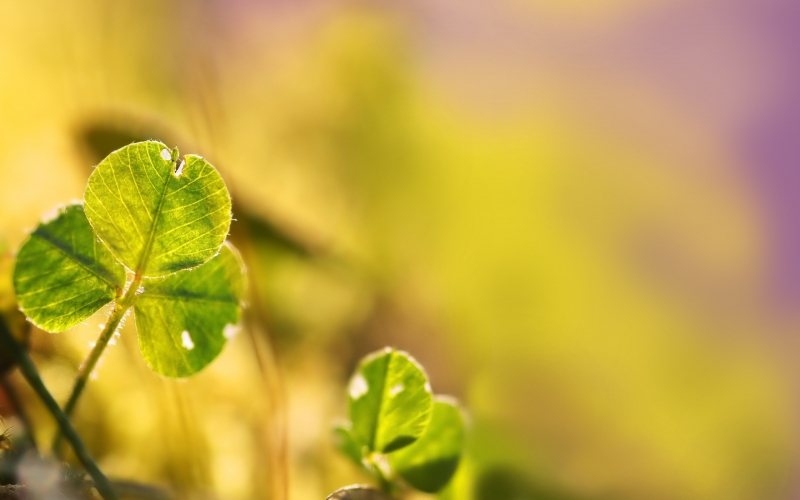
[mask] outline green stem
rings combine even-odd
[[[391,476],[392,476],[390,471],[387,475],[387,471],[383,469],[382,465],[383,461],[376,453],[372,453],[367,456],[367,460],[371,467],[379,483],[381,490],[388,495],[393,496],[397,493],[397,485]]]
[[[79,435],[46,387],[30,357],[6,328],[4,323],[0,322],[0,341],[4,344],[16,361],[21,373],[40,398],[56,421],[60,430],[71,446],[75,454],[93,480],[98,491],[104,500],[117,500],[117,496],[110,482],[98,467]]]
[[[140,274],[137,274],[123,296],[116,300],[114,307],[106,325],[92,349],[80,368],[70,396],[64,408],[64,414],[70,419],[80,397],[90,377],[109,342],[128,310],[133,304],[142,278]],[[58,429],[53,442],[52,449],[56,457],[61,457],[60,453],[63,435]]]

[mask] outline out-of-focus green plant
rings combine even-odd
[[[231,200],[226,185],[214,167],[198,155],[179,156],[177,148],[171,150],[158,141],[147,141],[127,145],[104,158],[90,175],[83,203],[59,208],[54,217],[41,223],[31,234],[18,253],[13,279],[19,306],[31,322],[48,332],[61,332],[79,323],[113,301],[110,316],[97,342],[82,365],[62,416],[55,405],[56,420],[69,418],[101,354],[132,307],[135,312],[140,351],[152,370],[166,377],[185,377],[195,374],[217,357],[238,322],[244,285],[244,267],[235,249],[226,240],[231,221]],[[44,390],[32,364],[18,361],[27,378]],[[53,444],[54,451],[59,454],[61,435],[60,431]],[[62,430],[75,446],[74,435],[62,426]],[[114,496],[97,484],[105,498]],[[88,454],[82,460],[92,462]]]
[[[2,433],[0,433],[0,451],[7,451],[11,449],[12,441],[9,435],[9,429],[5,427],[5,423],[0,415],[0,424],[3,428]]]
[[[387,348],[364,357],[349,384],[349,405],[350,421],[333,429],[336,443],[341,452],[378,481],[385,495],[400,491],[401,481],[418,490],[429,493],[436,493],[445,487],[456,472],[464,446],[465,426],[463,414],[456,401],[448,397],[434,396],[426,373],[416,360],[403,351]],[[333,494],[331,498],[385,498],[359,487],[350,487]]]

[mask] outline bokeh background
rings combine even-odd
[[[6,293],[13,253],[42,216],[56,205],[80,198],[91,168],[109,151],[135,140],[153,138],[208,158],[222,173],[234,197],[233,238],[249,267],[249,305],[241,331],[209,369],[186,381],[164,381],[145,367],[130,324],[108,351],[77,412],[76,424],[109,476],[168,488],[180,498],[314,500],[364,477],[335,453],[329,429],[345,414],[345,384],[359,356],[388,344],[408,350],[429,370],[435,392],[456,395],[470,413],[470,442],[457,479],[443,497],[453,500],[528,499],[800,499],[799,411],[800,344],[800,3],[789,0],[220,0],[0,2],[0,240],[6,251],[0,293]],[[50,389],[62,400],[104,317],[100,315],[59,336],[33,330],[32,353]],[[17,375],[7,380],[24,404],[37,441],[46,446],[55,426]],[[21,416],[6,404],[0,410],[19,433]]]

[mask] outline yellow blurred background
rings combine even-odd
[[[46,211],[80,197],[92,166],[114,148],[148,137],[205,157],[220,170],[235,200],[231,239],[242,249],[249,269],[249,305],[241,331],[210,367],[188,381],[164,381],[145,367],[130,323],[105,356],[76,414],[76,425],[106,473],[116,478],[168,487],[180,498],[320,500],[338,487],[367,480],[333,449],[330,426],[346,414],[344,386],[359,357],[386,344],[406,349],[426,366],[436,392],[456,395],[470,412],[470,447],[447,499],[785,499],[800,494],[797,426],[800,294],[800,83],[800,9],[789,0],[297,0],[41,1],[0,3],[0,241],[13,253]],[[47,383],[60,402],[68,396],[73,376],[105,319],[102,314],[58,336],[34,330],[31,349]],[[56,427],[18,376],[13,378],[44,444]]]

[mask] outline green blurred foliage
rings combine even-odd
[[[335,451],[328,432],[334,416],[344,414],[341,395],[358,357],[387,343],[411,351],[426,366],[434,386],[461,397],[472,418],[469,452],[447,499],[485,499],[487,488],[537,498],[769,499],[785,497],[796,435],[789,369],[763,333],[786,333],[797,324],[776,322],[761,309],[764,255],[758,214],[744,176],[716,140],[654,88],[578,72],[545,58],[535,69],[505,53],[479,53],[432,37],[411,9],[354,2],[279,7],[243,2],[98,2],[0,4],[0,214],[0,236],[14,249],[51,206],[79,198],[98,151],[138,138],[156,138],[202,154],[219,168],[235,199],[232,239],[242,251],[253,287],[243,329],[208,370],[182,384],[153,376],[139,357],[130,328],[109,352],[77,413],[78,428],[111,476],[170,486],[182,498],[198,498],[211,491],[226,498],[276,498],[287,477],[293,499],[317,499],[363,476]],[[54,393],[62,399],[102,317],[94,317],[65,336],[33,331],[33,353]],[[568,16],[574,9],[590,25],[607,29],[642,2],[535,2],[497,3],[501,13],[532,24],[535,16]],[[37,437],[47,439],[53,427],[29,393]],[[276,356],[286,408],[277,410],[269,354]],[[509,83],[495,92],[489,83],[493,77]],[[288,431],[288,449],[281,448],[282,421]],[[628,128],[611,119],[630,115]],[[513,104],[497,110],[501,97]]]

